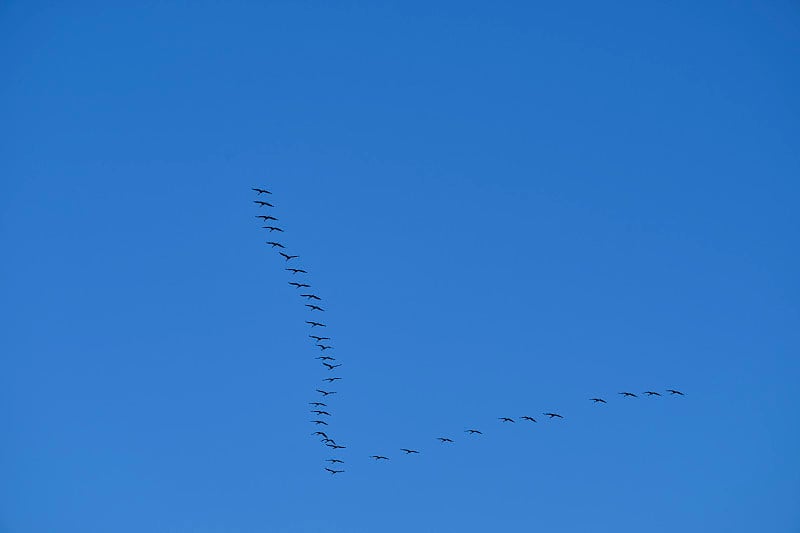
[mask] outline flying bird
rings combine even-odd
[[[321,439],[321,442],[326,443],[324,444],[328,445],[328,443],[335,444],[335,442],[333,439],[327,438],[323,438],[325,439]]]
[[[325,324],[312,321],[304,321],[309,324],[313,327],[317,326],[322,327],[326,327],[326,325]]]
[[[452,439],[444,437],[439,437],[436,439],[443,443],[453,443],[454,441]]]
[[[331,416],[329,412],[325,411],[317,410],[311,410],[310,412],[317,414],[321,416],[323,415],[327,416]]]
[[[323,361],[330,360],[335,360],[335,358],[328,356],[320,356],[318,357],[315,358]]]
[[[337,459],[327,459],[326,461],[331,463],[333,464],[340,463],[344,463],[344,461]]]
[[[628,392],[619,392],[618,394],[622,395],[626,397],[632,397],[636,398],[637,396],[636,394]]]
[[[645,391],[644,393],[649,396],[661,396],[661,394],[657,392],[651,391]]]
[[[342,366],[342,364],[331,364],[323,362],[322,364],[330,370],[332,370],[335,368]]]
[[[370,457],[376,460],[389,460],[389,458],[384,456],[378,455],[372,455]]]
[[[272,194],[269,190],[258,188],[251,188],[252,190],[257,192],[259,196],[261,193]]]
[[[543,413],[544,415],[549,417],[552,419],[558,417],[556,418],[561,418],[563,419],[564,417],[556,413]]]
[[[419,454],[419,451],[411,449],[409,449],[401,448],[401,451],[403,451],[407,454]]]
[[[322,436],[327,439],[329,437],[322,431],[317,431],[311,434],[317,436]]]
[[[465,432],[471,435],[476,434],[482,435],[482,432],[478,430],[474,429],[469,429],[465,431]]]
[[[336,391],[326,391],[318,389],[315,390],[325,396],[327,396],[332,394],[336,394]]]
[[[538,422],[533,417],[527,416],[522,416],[521,419],[526,420],[533,422]]]
[[[269,207],[273,207],[275,206],[267,202],[256,200],[253,202],[256,203],[261,207],[267,206]]]
[[[346,447],[342,445],[332,444],[330,444],[326,445],[333,449],[345,449]]]
[[[310,287],[310,285],[296,282],[287,282],[291,285],[296,287],[297,288],[306,288]]]
[[[311,335],[308,336],[313,339],[314,339],[318,342],[320,342],[323,340],[330,340],[330,337],[323,337]]]
[[[316,344],[316,346],[320,348],[323,352],[328,349],[333,349],[333,347],[328,345],[326,345]]]
[[[324,403],[320,402],[309,402],[309,404],[315,407],[324,407],[328,406]]]
[[[297,258],[300,256],[296,255],[289,255],[282,252],[280,252],[278,253],[282,256],[288,261],[291,259]]]
[[[278,227],[272,226],[263,226],[264,229],[268,229],[270,232],[270,233],[274,231],[283,232],[284,232],[284,230]]]
[[[271,245],[274,249],[276,247],[284,249],[285,247],[280,243],[272,241],[268,241],[264,243]]]
[[[269,221],[267,220],[272,220],[276,221],[279,220],[275,217],[268,215],[257,215],[256,218],[260,218],[261,219],[265,222]]]
[[[324,311],[324,309],[318,306],[311,304],[305,304],[305,306],[310,308],[310,310],[313,310]]]
[[[293,274],[302,273],[307,273],[307,271],[301,269],[291,268],[286,268],[285,270],[289,271]]]
[[[310,422],[317,424],[315,425],[328,425],[327,422],[326,422],[322,420],[314,420]]]
[[[498,419],[504,422],[510,422],[515,423],[514,419],[507,417],[499,417]]]
[[[322,299],[313,294],[301,294],[301,297],[305,297],[309,299],[320,300]]]
[[[592,401],[595,403],[607,403],[604,399],[600,398],[590,398],[590,401]]]
[[[324,378],[323,381],[329,382],[331,383],[337,380],[341,380],[343,378],[339,377],[330,377],[328,378]]]
[[[684,393],[681,392],[677,390],[671,389],[667,389],[667,393],[668,392],[672,395],[679,395],[684,396]]]
[[[333,475],[337,474],[338,473],[342,473],[346,471],[342,470],[337,470],[329,468],[326,467],[325,469]]]

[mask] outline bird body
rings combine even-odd
[[[556,413],[542,413],[546,416],[550,417],[551,419],[556,418],[563,418],[564,417]]]
[[[538,422],[533,417],[527,416],[522,416],[521,419],[526,420],[533,422]]]
[[[372,455],[370,457],[376,460],[389,460],[389,458],[384,456],[378,455]]]
[[[637,396],[636,394],[628,392],[619,392],[618,394],[622,395],[625,397],[632,397],[636,398]]]
[[[309,324],[313,327],[317,326],[322,327],[326,327],[326,325],[325,324],[312,321],[307,321],[305,322]]]
[[[498,419],[502,421],[503,422],[508,422],[515,423],[514,419],[507,417],[499,417]]]
[[[452,439],[444,437],[439,437],[436,439],[443,443],[453,443],[454,441]]]
[[[403,451],[407,454],[419,454],[419,451],[411,449],[409,449],[401,448],[401,451]]]
[[[589,399],[595,403],[607,403],[604,399],[598,398],[591,398]]]
[[[465,430],[465,432],[471,435],[476,434],[482,435],[482,432],[478,430],[474,429],[467,429],[469,430]]]
[[[254,191],[259,195],[263,194],[261,193],[272,194],[269,190],[258,188],[250,188]]]
[[[681,392],[677,390],[671,389],[667,389],[667,393],[668,392],[672,395],[679,395],[684,396],[684,393]]]

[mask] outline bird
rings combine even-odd
[[[323,337],[311,335],[308,336],[318,342],[320,342],[323,340],[330,340],[330,337]]]
[[[328,446],[334,449],[345,449],[346,447],[346,446],[334,444],[328,444]]]
[[[327,378],[324,378],[323,381],[330,382],[332,383],[333,382],[337,380],[341,380],[343,378],[339,377],[331,377]]]
[[[333,475],[337,474],[338,473],[342,473],[346,471],[342,470],[337,470],[329,468],[326,467],[325,469]]]
[[[330,370],[333,370],[334,368],[342,366],[342,364],[331,364],[323,362],[322,364]]]
[[[533,417],[527,416],[522,416],[521,419],[526,420],[533,422],[538,422]]]
[[[306,273],[308,272],[302,269],[290,268],[286,268],[285,270],[289,271],[293,274],[302,273]]]
[[[622,395],[626,397],[637,397],[637,395],[633,393],[627,392],[619,392],[618,394]]]
[[[324,311],[324,309],[318,306],[311,304],[305,304],[305,306],[310,308],[310,310]]]
[[[324,403],[320,402],[309,402],[309,404],[315,407],[324,407],[328,406]]]
[[[313,327],[317,326],[322,327],[326,327],[326,325],[322,323],[311,321],[304,321],[309,324]]]
[[[257,203],[259,206],[260,207],[266,206],[270,207],[274,207],[275,206],[267,202],[256,200],[254,200],[254,203]]]
[[[589,399],[595,403],[607,403],[604,399],[600,398],[591,398]]]
[[[344,462],[343,460],[335,459],[328,459],[325,461],[332,463],[332,464],[341,463],[343,464]]]
[[[410,449],[401,448],[401,451],[403,451],[407,454],[419,454],[420,452],[416,450]]]
[[[558,417],[556,418],[561,418],[563,419],[564,417],[556,413],[542,413],[547,416],[548,416],[552,419]]]
[[[326,443],[324,444],[328,445],[328,443],[335,444],[335,442],[333,439],[327,438],[323,438],[325,439],[321,439],[321,442]]]
[[[515,423],[514,419],[507,417],[499,417],[498,419],[504,422],[510,422]]]
[[[325,411],[317,410],[311,410],[310,412],[317,414],[321,416],[323,415],[327,416],[331,416],[329,412]]]
[[[300,256],[296,255],[289,255],[282,252],[280,252],[278,253],[282,256],[288,261],[291,259],[297,258]]]
[[[302,294],[299,296],[309,298],[307,299],[321,300],[321,298],[313,294]]]
[[[327,439],[329,437],[322,431],[317,431],[311,434],[317,436],[322,436]]]
[[[316,344],[316,346],[320,348],[323,352],[328,349],[333,349],[333,347],[328,345],[324,345]]]
[[[268,229],[270,232],[270,233],[274,231],[283,232],[284,232],[284,230],[278,227],[272,226],[263,226],[264,229]]]
[[[257,215],[256,218],[260,218],[261,219],[265,222],[269,221],[267,220],[272,220],[276,221],[279,220],[275,217],[268,215]]]
[[[326,396],[333,394],[336,394],[336,391],[325,391],[320,389],[316,389],[316,391]]]
[[[252,190],[257,192],[259,196],[261,193],[272,194],[269,190],[258,188],[251,188]]]
[[[443,443],[453,443],[454,441],[452,439],[444,437],[439,437],[436,439]]]
[[[296,287],[297,288],[306,288],[310,287],[310,285],[296,282],[287,282],[291,285]]]
[[[651,391],[645,391],[644,393],[649,396],[661,396],[661,394],[657,392]]]
[[[465,431],[465,432],[471,435],[476,434],[482,435],[482,432],[478,430],[474,429],[469,429]]]
[[[326,422],[322,420],[314,420],[310,422],[317,424],[315,425],[328,425],[327,422]]]
[[[270,245],[274,248],[276,247],[281,248],[285,248],[282,244],[277,242],[271,241],[266,241],[265,243]]]
[[[671,389],[667,389],[667,393],[668,392],[672,395],[679,395],[684,396],[684,393],[681,392],[677,390]]]
[[[378,455],[372,455],[370,457],[376,460],[389,460],[389,458],[384,456]]]
[[[320,356],[318,357],[315,358],[323,361],[330,360],[335,360],[335,358],[328,356]]]

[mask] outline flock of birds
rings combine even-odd
[[[318,400],[332,401],[331,396],[338,393],[334,390],[329,390],[336,382],[343,379],[336,369],[342,366],[328,351],[334,349],[331,336],[315,334],[328,326],[317,317],[326,310],[321,306],[322,298],[313,292],[312,286],[304,281],[308,272],[298,266],[297,260],[300,256],[287,253],[285,245],[277,240],[270,240],[265,242],[283,258],[291,279],[288,283],[299,291],[299,296],[304,299],[304,304],[310,314],[309,319],[304,322],[309,325],[310,331],[309,338],[319,350],[316,359],[331,373],[315,391],[321,396],[314,401],[309,402],[309,412],[316,416],[310,422],[316,427],[325,426],[327,431],[332,415],[329,404]],[[347,448],[329,436],[328,432],[318,429],[310,434],[335,453]],[[270,235],[284,233],[277,218],[269,214],[260,214],[255,217],[261,220]],[[328,465],[323,468],[332,475],[344,473],[344,469],[335,465],[344,465],[345,461],[337,457],[325,459]],[[261,199],[263,195],[272,195],[271,191],[263,188],[252,188],[258,197],[254,202],[260,208],[274,208],[273,204]],[[516,423],[516,419],[537,424],[536,418],[526,415],[515,418],[511,417],[498,417],[500,423]],[[455,439],[448,436],[440,436],[435,438],[443,445],[455,444]],[[469,428],[464,431],[467,437],[484,435],[480,429]],[[549,420],[565,418],[561,414],[554,412],[542,412]],[[376,454],[368,456],[377,462],[391,460],[387,455]],[[419,450],[408,448],[398,448],[406,456],[420,454]],[[661,392],[649,390],[640,393],[649,397],[662,397]],[[665,389],[669,396],[684,396],[684,392],[674,389]],[[599,397],[587,398],[595,404],[606,404],[607,400]],[[617,393],[626,398],[638,398],[637,394],[627,391]]]

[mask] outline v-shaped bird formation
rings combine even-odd
[[[343,364],[327,352],[334,349],[332,338],[326,334],[316,334],[317,331],[327,331],[327,324],[316,318],[326,311],[322,304],[322,298],[314,292],[312,284],[307,283],[304,276],[310,274],[307,270],[298,267],[300,256],[284,252],[286,246],[281,242],[271,240],[264,243],[283,257],[290,279],[289,284],[298,290],[298,294],[309,314],[309,320],[305,320],[310,330],[308,337],[319,351],[315,357],[325,369],[333,374],[322,379],[323,384],[316,388],[319,398],[309,402],[310,423],[318,429],[310,434],[335,454],[348,447],[330,437],[334,433],[329,429],[333,416],[333,397],[338,391],[330,389],[342,379],[337,370]],[[284,234],[284,229],[274,224],[278,224],[278,217],[260,214],[255,217],[269,225],[262,226],[270,235],[276,232]],[[324,461],[330,465],[322,468],[333,476],[346,472],[343,468],[338,470],[335,465],[345,465],[345,460],[333,456]],[[537,423],[537,419],[529,415],[515,417],[501,416],[496,419],[501,424],[516,424],[517,420],[533,423]],[[457,440],[450,436],[438,436],[430,439],[439,441],[439,446],[454,446]],[[463,431],[466,439],[484,436],[482,429],[468,428]],[[396,451],[403,452],[402,456],[412,456],[422,453],[416,449],[398,447]],[[562,414],[554,412],[541,412],[549,420],[566,420]],[[376,463],[390,460],[390,456],[379,454],[368,455]],[[619,391],[618,394],[624,399],[640,398],[636,393],[628,391]],[[258,199],[253,202],[260,208],[275,208],[272,203]],[[606,399],[598,397],[591,397],[586,399],[596,405],[604,405],[608,403]],[[263,195],[272,195],[272,191],[262,188],[252,188],[259,198]],[[684,393],[676,389],[664,389],[668,396],[684,396]],[[661,392],[649,390],[640,393],[647,397],[662,397]],[[320,430],[318,426],[325,426],[325,431]]]

